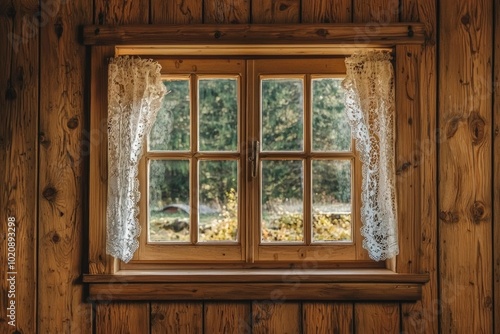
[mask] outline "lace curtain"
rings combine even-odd
[[[107,253],[126,262],[130,261],[138,246],[138,237],[140,233],[140,228],[137,216],[139,212],[138,205],[140,194],[138,190],[139,182],[137,178],[138,170],[138,164],[146,138],[156,118],[157,113],[161,106],[162,99],[166,92],[160,73],[161,66],[157,62],[136,58],[125,57],[116,57],[110,61],[108,73],[108,181],[107,216]]]
[[[367,249],[370,257],[377,261],[388,259],[398,254],[396,195],[395,185],[394,136],[395,99],[394,92],[394,76],[390,53],[381,51],[370,51],[355,54],[345,60],[347,71],[343,86],[346,91],[346,109],[352,132],[352,136],[356,141],[356,147],[359,152],[362,165],[362,199],[361,216],[362,224],[361,233],[364,238],[363,243],[363,248]]]

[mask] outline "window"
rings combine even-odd
[[[360,163],[357,158],[344,108],[344,98],[341,83],[345,74],[344,57],[331,58],[273,59],[161,59],[163,81],[169,92],[153,126],[140,167],[141,192],[140,215],[142,232],[135,262],[154,261],[155,265],[166,264],[182,266],[196,265],[253,267],[266,266],[286,267],[305,260],[327,266],[340,261],[362,261],[361,266],[382,266],[371,262],[360,247],[359,222]]]

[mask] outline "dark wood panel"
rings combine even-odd
[[[303,303],[302,307],[303,323],[303,333],[307,334],[330,333],[353,333],[353,304],[347,303],[314,303]]]
[[[204,8],[204,23],[214,23],[218,24],[227,23],[238,24],[250,22],[250,4],[251,0],[203,0]]]
[[[98,334],[121,333],[128,333],[132,334],[137,333],[150,333],[150,325],[149,321],[150,317],[150,309],[148,303],[110,303],[108,304],[97,304],[95,307],[95,333]],[[82,333],[89,333],[89,327],[78,331]],[[52,331],[47,331],[47,333],[57,333]],[[75,333],[73,332],[60,332],[63,333]]]
[[[251,333],[251,306],[250,302],[238,303],[231,303],[223,302],[215,303],[209,302],[204,304],[204,333],[238,333],[240,334]]]
[[[202,1],[196,0],[151,0],[151,22],[154,24],[187,24],[202,23],[203,19],[203,5]]]
[[[151,334],[168,334],[172,333],[181,334],[197,334],[203,332],[203,303],[199,302],[200,303],[152,303],[151,308]]]
[[[143,0],[130,1],[118,0],[94,0],[94,24],[107,24],[114,25],[138,23],[148,23],[149,15],[149,1]],[[87,5],[88,9],[92,7],[90,1]]]
[[[253,323],[252,334],[264,334],[275,333],[288,334],[301,333],[301,307],[300,303],[292,303],[288,302],[284,303],[276,303],[269,301],[263,302],[254,302],[252,306],[252,321]]]
[[[473,0],[440,0],[440,17],[439,88],[439,120],[441,136],[439,150],[439,250],[441,325],[442,333],[491,333],[493,329],[492,300],[493,296],[492,285],[492,171],[491,167],[492,147],[492,102],[491,97],[492,65],[493,1],[478,2]]]
[[[10,1],[0,0],[0,7],[0,83],[0,267],[0,333],[10,333],[16,330],[23,333],[36,333],[36,255],[37,171],[38,103],[39,38],[38,33],[38,22],[34,16],[38,11],[38,2],[31,0]]]
[[[356,303],[354,309],[354,327],[355,333],[364,334],[374,334],[385,333],[387,334],[392,333],[396,334],[400,333],[400,322],[399,305],[394,303],[379,303],[375,304],[371,303]]]
[[[420,58],[419,88],[420,120],[420,139],[417,149],[420,159],[419,163],[421,183],[420,199],[421,211],[421,238],[420,242],[421,252],[419,258],[420,272],[429,273],[430,282],[423,286],[423,292],[422,299],[414,303],[401,303],[402,323],[402,330],[406,333],[421,333],[438,334],[438,298],[437,253],[437,151],[436,97],[437,95],[436,88],[437,75],[436,58],[436,0],[401,0],[401,20],[420,22],[424,24],[426,32],[426,40]]]
[[[495,25],[494,38],[494,62],[495,66],[494,71],[494,107],[493,111],[494,125],[494,145],[493,158],[494,196],[493,200],[494,204],[494,218],[493,225],[494,233],[493,250],[494,252],[493,257],[494,297],[494,332],[496,333],[500,332],[500,247],[497,246],[500,245],[500,6],[495,6],[495,15],[494,19]]]
[[[353,22],[360,22],[371,23],[375,22],[380,23],[377,25],[383,25],[392,22],[397,22],[399,19],[399,0],[353,0],[354,5],[353,16]]]
[[[252,0],[251,18],[253,23],[300,23],[300,0]]]
[[[40,84],[39,161],[38,262],[38,294],[37,298],[38,316],[38,333],[74,333],[85,332],[91,325],[91,313],[90,304],[82,303],[84,299],[82,283],[78,283],[86,256],[83,245],[84,237],[83,215],[84,155],[82,148],[84,144],[85,112],[84,108],[86,63],[85,62],[85,47],[76,39],[80,26],[92,22],[92,8],[88,0],[77,0],[63,3],[55,2],[45,7],[50,9],[43,18],[43,27],[40,31]]]
[[[302,23],[347,23],[352,21],[352,0],[339,0],[335,1],[329,0],[308,0],[302,2],[302,14],[301,19]]]

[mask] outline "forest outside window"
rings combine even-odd
[[[140,167],[141,192],[140,215],[142,230],[138,252],[131,264],[122,266],[132,268],[142,261],[152,261],[156,264],[196,265],[205,263],[246,267],[270,266],[286,267],[305,260],[327,264],[345,260],[360,261],[361,266],[375,266],[360,248],[359,223],[360,162],[357,158],[344,107],[344,94],[341,83],[345,75],[344,57],[321,59],[161,59],[163,81],[169,92],[153,126]]]

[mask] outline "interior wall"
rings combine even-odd
[[[498,94],[498,84],[500,49],[494,30],[499,31],[500,11],[493,1],[450,0],[426,0],[200,0],[0,0],[0,266],[0,333],[87,333],[91,332],[170,333],[285,333],[439,333],[500,332],[500,327],[493,319],[500,319],[498,283],[500,275],[500,258],[493,248],[500,243],[500,234],[493,224],[499,220],[493,213],[500,211],[500,181],[493,175],[499,175],[498,104],[492,93]],[[425,23],[428,41],[416,57],[425,64],[420,74],[422,136],[419,150],[411,159],[412,166],[421,170],[422,248],[418,259],[421,272],[429,272],[431,280],[425,286],[422,300],[416,303],[267,302],[172,302],[92,304],[85,302],[81,274],[97,263],[87,262],[87,158],[90,146],[99,144],[101,139],[88,136],[88,93],[86,89],[89,55],[78,39],[79,26],[87,24],[232,23],[308,23],[367,22],[367,28],[399,21]],[[16,219],[16,327],[9,326],[5,311],[8,305],[7,256],[7,217]]]

